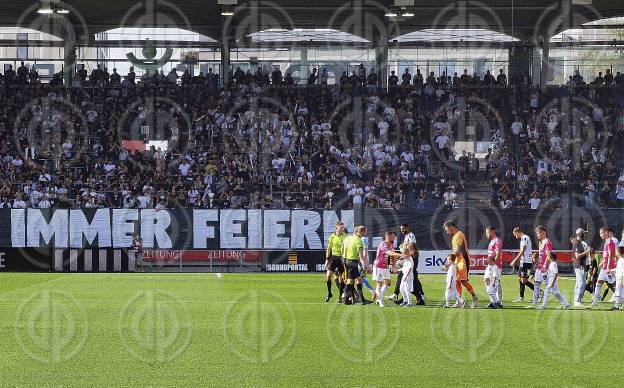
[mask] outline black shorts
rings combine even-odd
[[[531,263],[523,263],[519,269],[519,274],[518,272],[519,277],[522,277],[529,278],[532,265]]]
[[[359,260],[350,260],[346,259],[344,260],[345,264],[346,278],[349,279],[356,279],[361,277],[361,275],[359,267]]]
[[[331,256],[329,260],[329,265],[327,269],[329,271],[337,273],[340,275],[344,272],[343,259],[339,256]]]

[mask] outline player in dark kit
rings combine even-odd
[[[512,261],[510,266],[514,267],[517,261],[519,264],[519,269],[518,273],[519,277],[519,298],[513,301],[515,302],[513,303],[524,302],[525,287],[529,287],[532,291],[534,288],[533,283],[529,282],[529,278],[533,264],[531,256],[532,250],[532,243],[530,237],[522,232],[521,228],[517,227],[513,229],[513,234],[516,239],[520,240],[520,248],[518,253]]]

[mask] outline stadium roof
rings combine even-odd
[[[37,13],[41,2],[33,0],[0,0],[1,17],[0,26],[17,26],[59,35],[58,23],[50,23],[50,18],[67,18],[70,22],[63,28],[73,28],[83,42],[86,37],[93,42],[96,33],[123,27],[167,27],[193,31],[218,41],[227,37],[234,42],[253,41],[251,34],[268,30],[331,29],[354,35],[371,42],[377,39],[391,39],[417,31],[433,29],[465,29],[488,30],[526,41],[539,41],[541,36],[550,36],[595,20],[624,15],[624,0],[467,0],[454,2],[435,0],[360,0],[348,1],[326,0],[226,0],[237,4],[228,9],[219,4],[225,0],[150,0],[138,2],[123,0],[96,1],[90,0],[67,0],[64,6],[71,11],[66,15],[43,15]],[[398,3],[416,3],[406,9],[415,16],[401,16],[401,9],[394,6]],[[223,10],[233,11],[233,16],[221,16]],[[394,11],[398,16],[391,17],[385,15]],[[55,4],[59,0],[43,0]]]

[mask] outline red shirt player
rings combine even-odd
[[[617,266],[616,247],[615,241],[611,238],[608,227],[602,227],[599,232],[600,237],[604,240],[601,268],[599,274],[597,283],[595,287],[592,303],[589,307],[592,308],[597,306],[602,290],[602,286],[605,282],[610,283],[615,283],[613,272]]]
[[[490,241],[488,245],[488,258],[494,258],[498,267],[502,270],[503,263],[502,258],[502,240],[497,236],[496,229],[491,226],[486,229],[486,236]]]
[[[391,286],[390,278],[391,280],[390,267],[390,260],[400,258],[402,255],[393,251],[396,235],[394,232],[390,231],[385,233],[384,241],[381,242],[377,250],[376,257],[373,266],[373,279],[377,284],[376,293],[377,291],[378,297],[377,302],[380,307],[383,307],[383,298],[387,290]]]

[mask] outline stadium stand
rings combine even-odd
[[[208,74],[146,73],[139,79],[132,71],[123,77],[98,66],[89,76],[84,68],[77,71],[72,89],[63,88],[62,74],[55,75],[50,83],[41,83],[34,65],[29,72],[23,62],[17,72],[9,68],[0,78],[1,100],[0,135],[6,140],[1,149],[3,179],[0,187],[1,207],[143,208],[196,207],[242,208],[324,208],[340,203],[342,207],[415,208],[456,207],[471,201],[464,192],[468,184],[473,194],[490,185],[490,206],[503,208],[614,207],[624,200],[621,158],[613,150],[622,144],[622,111],[616,108],[623,76],[599,77],[588,85],[576,74],[566,86],[535,88],[529,76],[512,76],[509,83],[502,69],[496,80],[488,71],[482,79],[475,75],[412,75],[405,69],[400,86],[396,75],[390,74],[387,90],[379,88],[375,73],[361,69],[360,75],[344,73],[336,85],[329,85],[313,71],[306,85],[297,85],[289,74],[259,68],[253,73],[235,69],[225,89],[211,69]],[[453,144],[465,126],[470,126],[475,137],[490,142],[484,163],[467,152],[457,153]],[[149,127],[157,138],[170,141],[166,152],[154,145],[147,152],[135,151],[132,140],[146,141],[150,139]],[[559,106],[571,96],[570,104]]]

